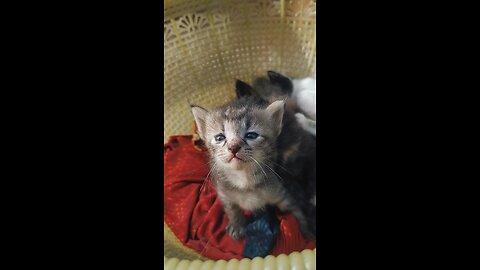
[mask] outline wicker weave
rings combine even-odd
[[[193,129],[193,119],[190,112],[189,102],[208,108],[222,104],[233,98],[235,78],[251,83],[256,76],[265,76],[267,70],[273,70],[296,77],[315,76],[316,68],[316,1],[308,0],[288,1],[252,0],[164,0],[164,141],[171,135],[180,135],[191,134]],[[204,259],[193,251],[185,248],[176,239],[167,227],[164,244],[166,257],[172,258],[164,261],[172,262],[173,257],[180,259]]]

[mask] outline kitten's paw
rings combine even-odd
[[[309,201],[313,206],[316,206],[316,195],[315,195],[311,197]]]
[[[316,226],[315,224],[311,224],[307,227],[305,227],[301,228],[302,235],[307,239],[316,241]]]
[[[307,125],[307,123],[306,125],[307,119],[305,115],[301,113],[295,113],[295,116],[298,123],[300,123],[303,128]]]
[[[297,121],[304,130],[316,136],[316,122],[312,120],[307,118],[304,114],[300,113],[296,113],[295,116]]]
[[[233,239],[238,240],[242,239],[245,235],[246,228],[244,226],[236,224],[228,224],[226,228],[227,233],[233,238]]]
[[[295,113],[295,118],[296,116],[297,120],[301,122],[301,121],[305,121],[306,119],[305,115],[302,113]]]
[[[301,232],[304,237],[305,238],[311,240],[316,240],[316,221],[314,215],[313,215],[306,219],[300,221],[302,222],[299,222]]]
[[[316,233],[314,232],[309,232],[302,234],[304,235],[306,239],[314,241],[316,241]]]

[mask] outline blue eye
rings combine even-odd
[[[248,139],[255,139],[260,135],[254,132],[248,132],[247,134],[246,132],[245,138]]]
[[[219,142],[225,140],[225,136],[223,135],[217,135],[214,137],[217,142]]]

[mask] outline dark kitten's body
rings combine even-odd
[[[253,87],[241,81],[237,81],[236,85],[237,99],[250,99],[255,102],[267,104],[279,100],[285,100],[286,105],[284,114],[282,132],[278,138],[278,151],[282,153],[276,171],[287,177],[293,177],[301,186],[305,191],[309,200],[312,204],[316,205],[316,137],[305,131],[303,127],[299,124],[295,115],[298,111],[297,105],[290,97],[293,90],[293,85],[290,79],[276,72],[268,71],[268,78],[264,77],[257,78],[254,82]]]

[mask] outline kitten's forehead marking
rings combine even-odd
[[[227,138],[231,139],[230,140],[239,136],[242,130],[242,128],[239,124],[239,122],[230,120],[225,120],[224,125],[225,127],[225,131]]]
[[[224,112],[225,118],[224,123],[225,129],[229,129],[231,131],[232,135],[240,133],[245,131],[248,127],[249,123],[248,124],[249,120],[248,109],[244,106],[240,106],[242,107],[230,107],[226,108],[225,113]]]
[[[237,117],[243,115],[247,113],[247,108],[244,106],[240,107],[232,108],[234,107],[228,107],[225,112],[225,114],[227,117],[228,118],[233,117]]]

